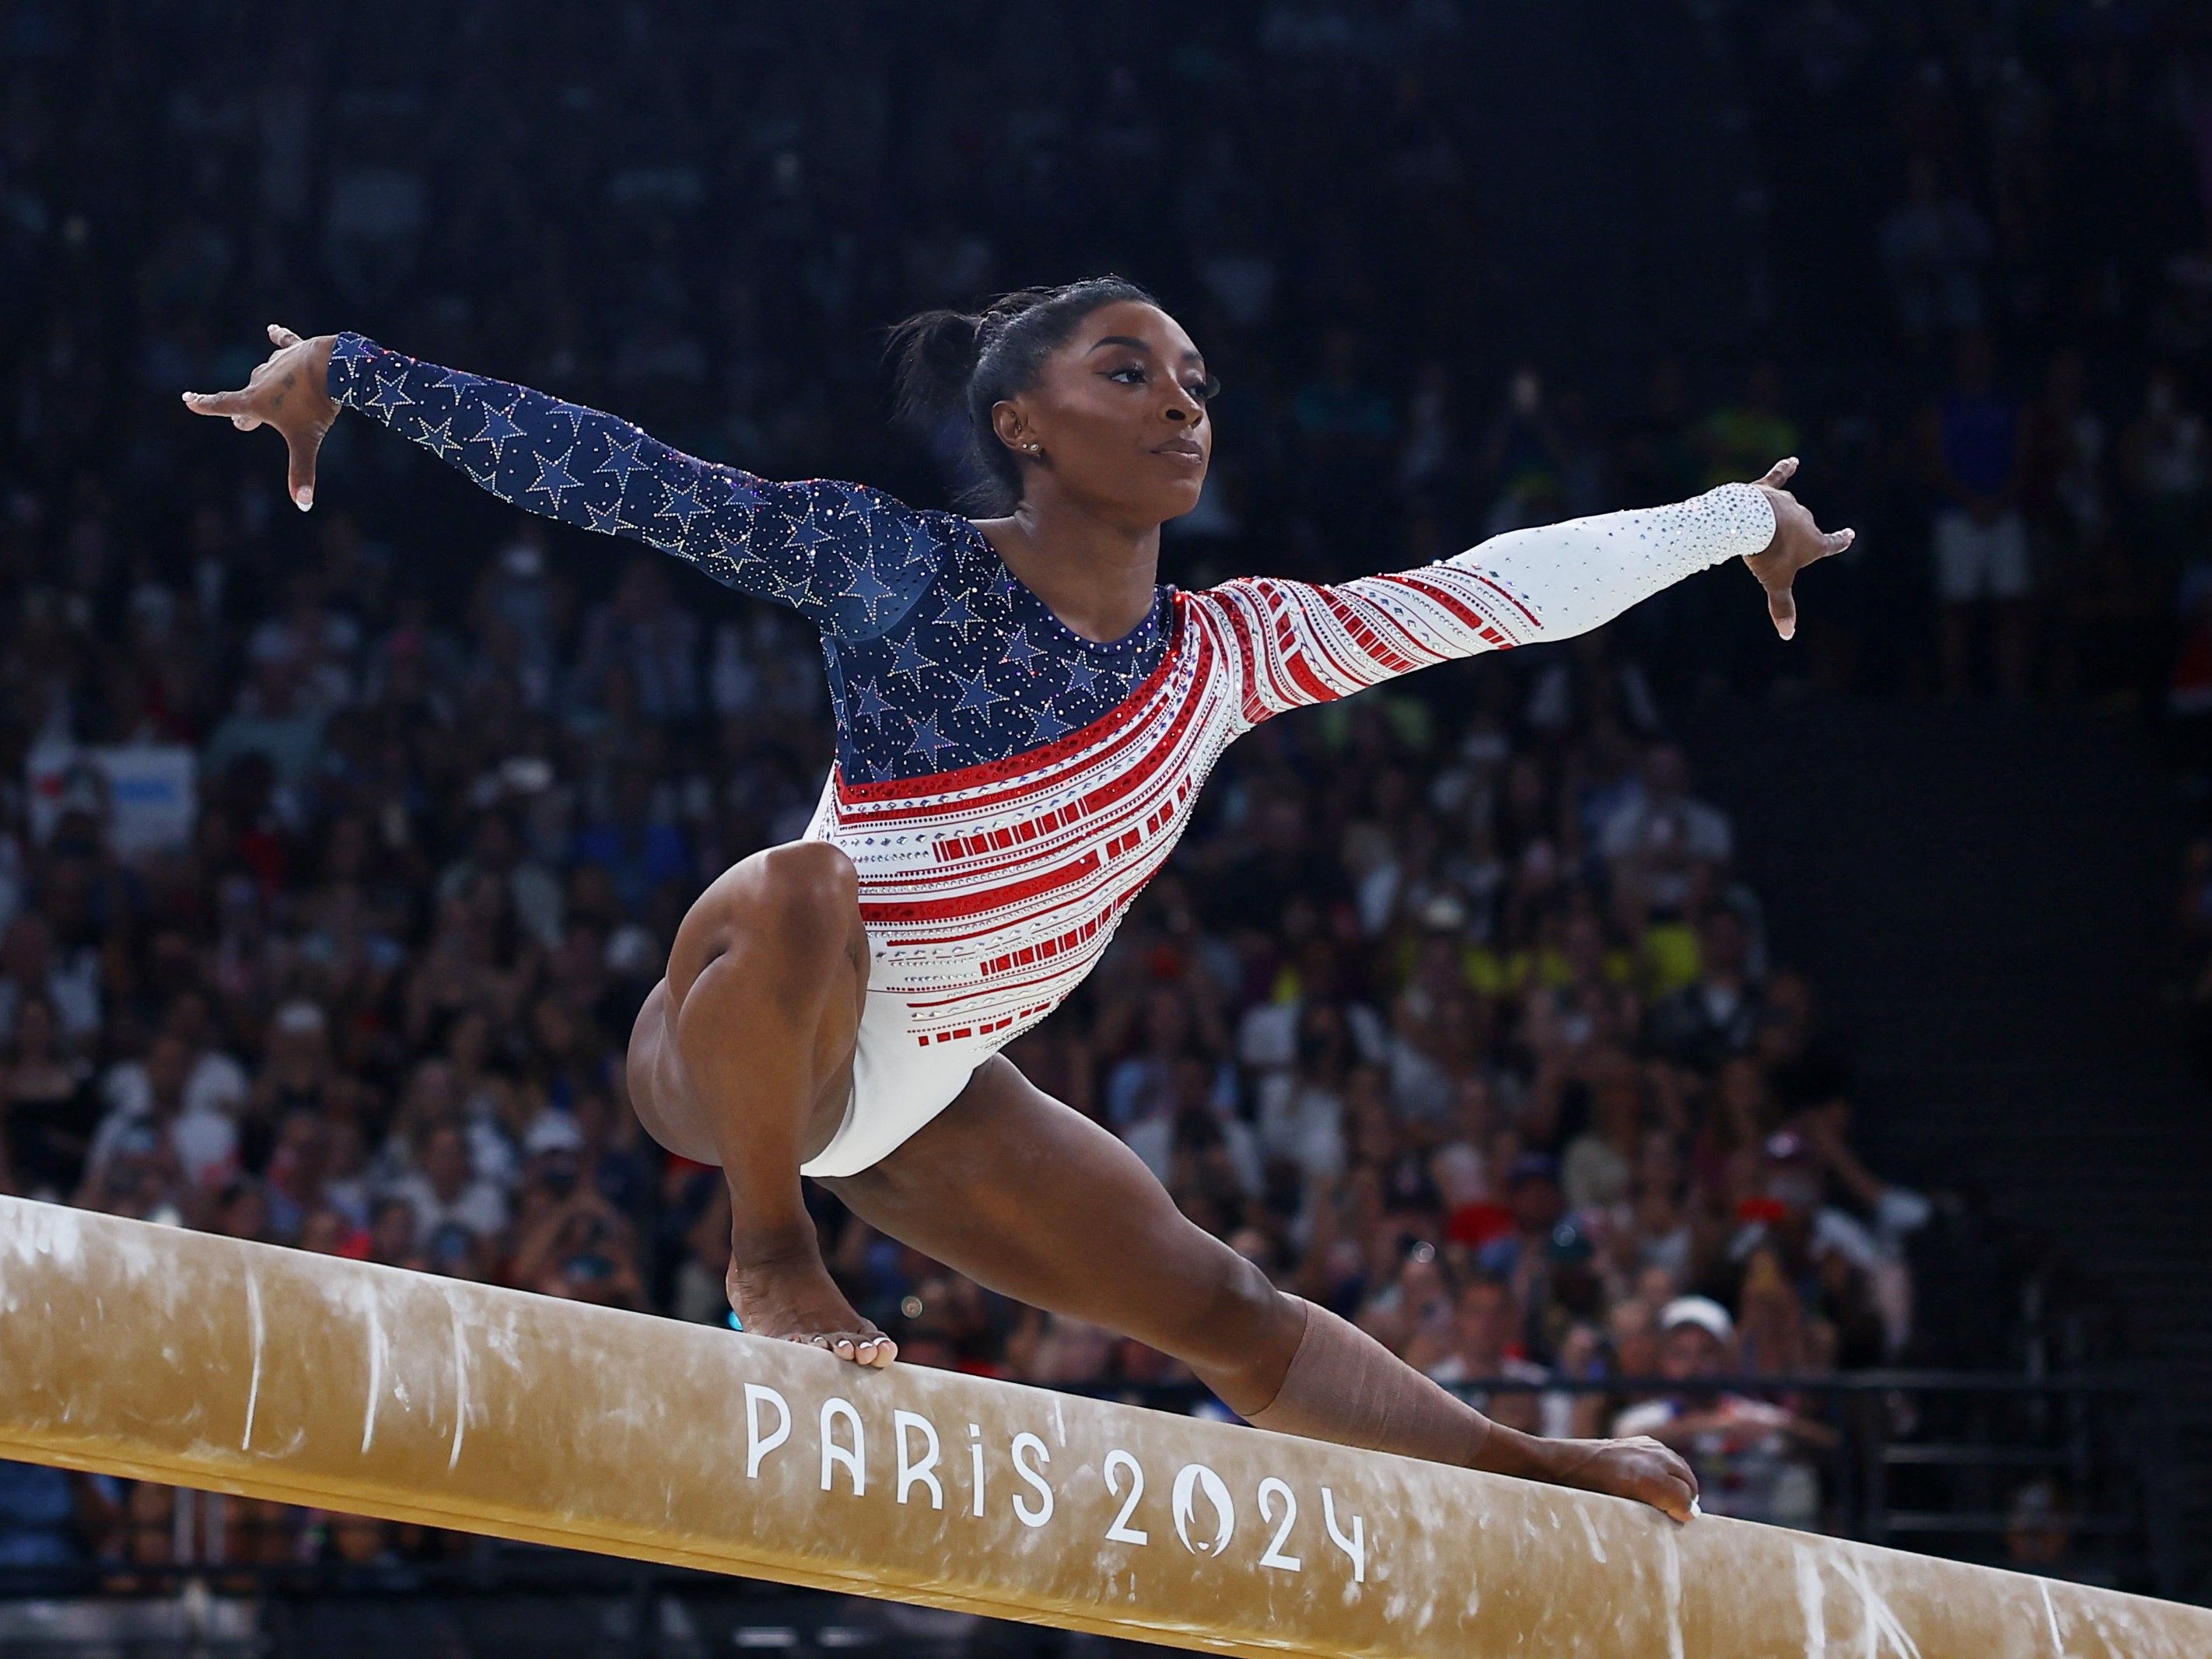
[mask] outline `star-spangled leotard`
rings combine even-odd
[[[1776,520],[1760,489],[1731,483],[1682,502],[1507,532],[1437,564],[1331,585],[1243,577],[1199,592],[1159,585],[1146,618],[1122,640],[1097,643],[1073,632],[1009,570],[981,532],[962,516],[914,509],[867,486],[827,481],[778,483],[677,452],[621,419],[517,386],[418,361],[345,332],[331,353],[330,394],[426,447],[503,499],[562,521],[649,542],[743,592],[794,606],[819,628],[836,714],[836,757],[808,836],[836,843],[854,861],[872,963],[852,1105],[836,1138],[804,1167],[808,1174],[847,1175],[880,1158],[952,1098],[974,1067],[1059,1004],[1098,960],[1123,912],[1183,831],[1198,788],[1228,743],[1261,720],[1447,659],[1587,631],[1685,575],[1770,544]]]

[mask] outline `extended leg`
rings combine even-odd
[[[858,1174],[823,1182],[865,1221],[1000,1293],[1131,1336],[1184,1361],[1233,1408],[1246,1413],[1266,1407],[1275,1393],[1304,1330],[1303,1305],[1278,1291],[1258,1267],[1187,1219],[1137,1155],[1109,1132],[1035,1088],[1002,1056],[982,1066],[957,1101],[880,1163]]]
[[[1680,1460],[1650,1442],[1543,1442],[1495,1425],[1332,1313],[1278,1291],[1255,1266],[1185,1218],[1142,1161],[1107,1131],[1033,1087],[1001,1056],[985,1065],[955,1103],[875,1167],[824,1182],[862,1219],[1002,1294],[1133,1336],[1182,1360],[1233,1409],[1263,1427],[1426,1459],[1618,1492],[1685,1515],[1695,1486]]]
[[[681,1156],[721,1165],[732,1193],[731,1298],[750,1332],[817,1343],[844,1357],[888,1364],[896,1346],[853,1310],[828,1275],[803,1199],[799,1168],[836,1133],[848,1097],[869,959],[852,865],[842,852],[822,842],[797,842],[769,849],[735,866],[701,896],[678,931],[665,978],[647,1000],[633,1032],[627,1071],[635,1109],[655,1139]]]

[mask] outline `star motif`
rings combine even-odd
[[[811,507],[807,512],[794,521],[787,534],[787,544],[805,552],[833,539],[833,533],[815,522]]]
[[[917,724],[914,741],[906,753],[921,753],[929,765],[935,767],[937,750],[952,745],[954,740],[939,736],[936,729],[936,716],[933,714]]]
[[[838,597],[858,599],[866,610],[869,621],[873,623],[884,601],[896,597],[896,590],[882,581],[871,559],[863,559],[854,566],[850,580]]]
[[[939,665],[937,660],[930,659],[921,653],[910,634],[901,639],[894,663],[887,672],[892,676],[908,675],[918,676],[923,669]]]
[[[451,416],[434,423],[425,422],[421,423],[421,432],[418,441],[428,447],[442,459],[450,453],[459,453],[464,445],[450,437]]]
[[[512,416],[520,400],[519,396],[504,411],[486,405],[484,426],[470,441],[483,441],[489,445],[495,463],[503,460],[502,447],[505,442],[525,435],[524,429],[513,420]]]
[[[1071,664],[1068,680],[1062,689],[1066,693],[1090,691],[1098,674],[1085,659],[1078,658]]]
[[[379,374],[375,378],[377,392],[365,401],[366,407],[380,410],[387,418],[395,414],[399,407],[412,404],[416,401],[405,394],[403,389],[404,377],[389,379]]]
[[[809,573],[803,571],[793,573],[773,563],[768,565],[767,597],[784,601],[796,606],[809,599]]]
[[[971,709],[986,712],[994,704],[1009,700],[989,686],[986,673],[980,672],[971,679],[961,676],[955,672],[954,678],[963,694],[954,708],[954,713]]]
[[[945,605],[934,619],[935,624],[955,629],[963,645],[968,642],[967,628],[980,624],[981,620],[970,610],[963,596],[957,592],[950,597]]]
[[[455,368],[447,368],[442,376],[430,389],[449,391],[454,393],[457,401],[460,393],[480,382],[479,377]]]
[[[882,716],[892,710],[892,705],[882,696],[874,680],[856,683],[855,687],[860,699],[854,713],[855,718],[880,722]]]
[[[561,400],[554,400],[544,412],[547,419],[565,419],[571,426],[571,447],[580,434],[581,419],[586,411],[576,405]]]
[[[626,443],[611,441],[609,457],[594,471],[595,474],[611,472],[617,474],[620,486],[625,489],[629,472],[648,465],[638,458],[637,450],[645,441],[644,434],[639,434]]]
[[[597,533],[618,534],[624,531],[638,528],[624,521],[621,515],[621,506],[618,497],[614,506],[603,508],[588,501],[584,503],[587,517],[587,529]]]
[[[734,535],[726,531],[717,530],[715,535],[718,550],[741,568],[749,564],[766,566],[767,562],[756,550],[750,538],[739,535]]]
[[[687,532],[693,519],[706,514],[709,510],[698,498],[696,489],[690,486],[665,485],[667,494],[664,506],[653,515],[657,518],[673,518],[679,522],[679,532]]]
[[[1030,740],[1032,745],[1041,745],[1050,742],[1074,728],[1057,717],[1053,704],[1048,701],[1032,712],[1033,729]]]
[[[532,459],[538,461],[540,469],[537,481],[526,488],[525,494],[541,490],[552,497],[554,513],[558,514],[562,505],[562,490],[583,486],[566,471],[566,464],[573,450],[573,445],[557,459],[550,459],[532,452]]]
[[[1033,672],[1033,659],[1045,653],[1027,640],[1025,628],[1017,627],[1010,639],[1001,660],[1014,664],[1025,671]]]
[[[341,333],[335,343],[331,354],[332,361],[349,363],[371,356],[374,349],[364,337],[350,331]]]

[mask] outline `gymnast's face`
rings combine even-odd
[[[994,428],[1022,463],[1025,500],[1035,505],[1049,491],[1124,524],[1151,526],[1188,513],[1197,504],[1209,465],[1212,433],[1206,402],[1212,386],[1201,356],[1181,325],[1155,305],[1117,301],[1091,312],[1043,365],[1033,386],[994,407]]]

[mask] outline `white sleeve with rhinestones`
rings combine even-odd
[[[1571,636],[1592,629],[1686,576],[1732,557],[1760,553],[1771,544],[1777,528],[1772,506],[1764,490],[1753,484],[1731,482],[1678,503],[1595,515],[1503,533],[1443,562],[1503,586],[1519,603],[1501,618],[1517,643]]]

